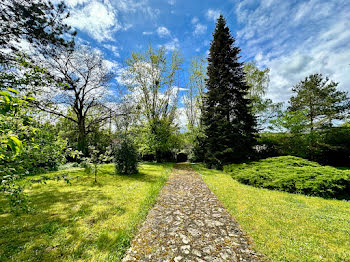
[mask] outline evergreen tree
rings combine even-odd
[[[333,120],[343,120],[348,112],[350,105],[350,99],[347,92],[337,90],[338,83],[330,80],[327,76],[324,78],[322,74],[315,73],[308,76],[303,80],[296,84],[291,90],[296,94],[290,98],[288,110],[292,112],[300,110],[306,110],[306,114],[310,128],[310,132],[323,127],[331,127]]]
[[[218,18],[211,45],[208,61],[208,78],[206,84],[207,92],[205,96],[203,110],[201,119],[205,135],[202,139],[202,146],[204,153],[204,161],[209,167],[220,168],[229,163],[238,163],[250,159],[254,151],[253,147],[255,143],[256,121],[251,112],[250,101],[247,97],[249,87],[245,80],[243,67],[243,63],[238,62],[240,49],[234,45],[235,40],[230,34],[229,28],[226,26],[226,22],[222,15]]]

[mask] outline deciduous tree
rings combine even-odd
[[[144,53],[132,53],[131,58],[127,60],[128,66],[124,72],[122,77],[124,84],[126,84],[131,92],[129,95],[130,101],[138,110],[140,117],[139,119],[142,124],[147,127],[147,134],[143,137],[147,138],[148,149],[155,154],[157,161],[162,161],[163,156],[171,150],[170,146],[172,138],[171,134],[175,127],[175,121],[179,89],[177,85],[178,83],[179,72],[181,68],[182,58],[178,51],[171,52],[170,61],[167,59],[166,50],[163,48],[155,49],[150,46]]]
[[[199,126],[203,97],[205,87],[206,69],[206,62],[204,57],[195,57],[191,59],[190,74],[187,86],[187,90],[184,96],[184,100],[186,115],[188,122],[188,129],[191,130],[195,127]]]
[[[88,134],[93,131],[97,124],[102,124],[111,117],[110,111],[113,109],[107,107],[106,103],[113,94],[108,87],[113,74],[100,53],[85,46],[83,46],[73,51],[65,49],[62,50],[59,55],[43,60],[43,62],[50,72],[56,76],[57,81],[50,85],[37,88],[33,86],[33,93],[37,94],[36,99],[31,103],[41,110],[66,119],[75,123],[78,131],[78,149],[86,155],[88,146],[86,139]],[[71,113],[68,112],[71,108]]]
[[[253,115],[257,118],[258,129],[264,129],[266,126],[269,120],[276,116],[280,109],[281,109],[282,103],[273,103],[272,99],[265,98],[269,85],[270,80],[269,77],[270,68],[259,69],[254,61],[244,63],[244,67],[245,77],[247,83],[250,87],[247,96],[251,101],[252,111]]]

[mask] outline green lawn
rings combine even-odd
[[[17,216],[4,212],[0,213],[0,261],[120,261],[137,227],[144,219],[160,190],[164,184],[172,167],[172,164],[141,164],[140,169],[140,174],[128,176],[114,175],[114,165],[109,164],[102,167],[98,176],[98,184],[93,183],[93,175],[87,175],[79,168],[65,170],[49,173],[53,176],[64,173],[72,177],[77,176],[81,177],[72,180],[72,184],[68,185],[64,182],[49,181],[47,185],[41,184],[34,184],[26,190],[34,210],[31,214],[25,214]],[[5,211],[7,203],[4,199],[0,199],[0,205]]]
[[[265,254],[273,261],[350,261],[350,201],[329,200],[318,197],[313,197],[259,188],[242,184],[234,180],[230,175],[220,171],[207,169],[198,163],[191,166],[199,172],[204,180],[231,214],[235,217],[246,233],[252,237],[256,249]]]

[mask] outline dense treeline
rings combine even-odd
[[[325,165],[342,166],[350,166],[350,128],[345,126],[341,127],[333,127],[318,131],[311,134],[300,134],[296,135],[288,133],[261,133],[258,141],[260,145],[258,153],[259,158],[264,158],[276,156],[281,156],[292,155],[312,160]],[[313,142],[313,147],[309,146],[311,141]]]

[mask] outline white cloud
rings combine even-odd
[[[170,32],[166,27],[162,26],[160,27],[158,27],[157,30],[157,34],[161,37],[165,37],[170,36]]]
[[[180,107],[178,108],[177,109],[177,118],[175,119],[175,123],[183,130],[185,130],[187,123],[188,125],[188,120],[186,115],[186,111],[185,107]]]
[[[199,23],[198,23],[196,24],[195,24],[194,28],[194,32],[192,32],[196,35],[204,34],[206,32],[207,28],[207,26],[205,25],[203,25]]]
[[[199,21],[198,17],[193,17],[191,21],[192,24],[195,24],[199,22]]]
[[[168,0],[168,4],[173,5],[177,4],[176,3],[176,0]]]
[[[103,60],[104,65],[108,70],[113,71],[119,71],[119,67],[120,69],[118,62],[105,59],[106,60]]]
[[[159,9],[155,9],[150,7],[145,7],[143,11],[151,18],[154,19],[158,17],[160,13],[160,10]]]
[[[199,35],[205,33],[207,29],[207,26],[200,23],[199,24],[199,20],[198,17],[193,17],[191,21],[192,25],[193,23],[194,29],[193,34],[195,35]]]
[[[270,89],[267,96],[277,101],[287,101],[291,94],[291,87],[311,73],[320,73],[339,83],[339,89],[350,91],[350,50],[348,46],[350,39],[350,3],[344,2],[340,3],[336,0],[323,1],[319,0],[311,0],[306,3],[300,2],[294,3],[290,1],[264,1],[256,5],[256,0],[245,0],[236,5],[236,14],[241,27],[237,34],[237,41],[242,50],[243,60],[254,58],[260,67],[270,67]]]
[[[220,10],[214,9],[208,9],[206,15],[206,17],[210,20],[214,20],[216,23],[217,18],[220,16],[221,12]]]
[[[70,7],[75,7],[75,6],[83,4],[89,1],[90,0],[66,0],[64,1],[67,6]],[[52,2],[56,4],[60,2],[59,0],[55,0],[55,1]]]
[[[163,47],[168,51],[173,51],[178,50],[180,46],[178,38],[173,38],[172,40],[163,45],[159,45],[159,47],[161,46],[165,46]]]
[[[133,25],[129,23],[121,23],[119,16],[120,14],[131,13],[139,13],[136,15],[142,15],[148,18],[154,19],[157,18],[160,13],[160,9],[150,8],[148,0],[63,0],[69,8],[71,15],[67,20],[67,23],[75,28],[80,30],[88,34],[95,39],[100,42],[107,40],[113,40],[113,33],[119,30],[129,30]],[[53,4],[58,4],[61,0],[53,0]]]
[[[114,53],[112,54],[116,57],[120,57],[119,51],[117,46],[115,45],[108,44],[104,44],[103,47],[108,50]]]
[[[100,42],[106,40],[113,40],[112,34],[116,31],[121,29],[122,27],[119,23],[116,16],[116,10],[110,5],[108,1],[104,3],[98,2],[100,1],[93,0],[83,7],[78,9],[73,9],[71,12],[71,16],[67,19],[67,23],[72,26],[87,33],[96,40]]]
[[[144,35],[152,35],[153,33],[154,32],[145,31],[141,33]]]

